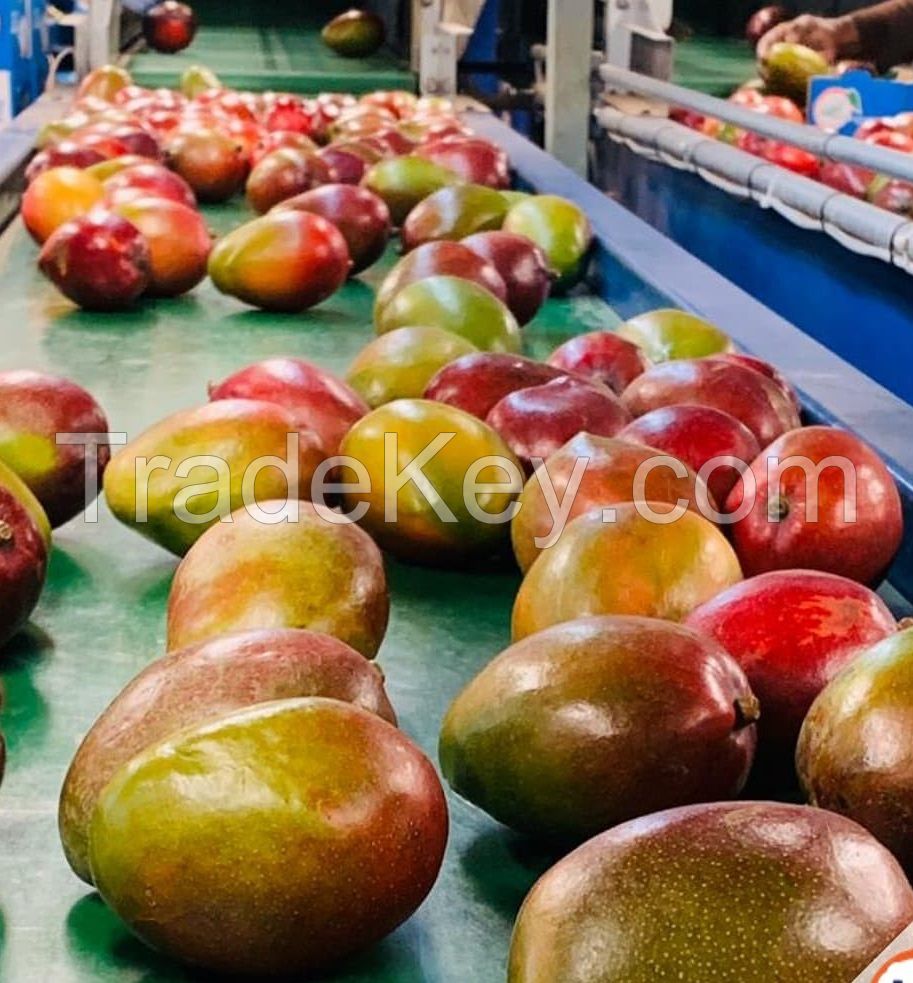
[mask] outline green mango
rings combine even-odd
[[[199,65],[194,65],[187,68],[183,73],[180,80],[179,88],[183,95],[190,99],[194,99],[206,91],[224,88],[217,75],[209,68]]]
[[[291,414],[277,404],[253,400],[222,400],[172,415],[127,444],[112,459],[104,474],[104,489],[108,505],[119,520],[175,554],[183,556],[205,531],[245,503],[310,495],[311,481],[324,456],[319,438],[310,430],[299,430]],[[274,465],[276,458],[289,461],[290,478]],[[289,459],[290,443],[297,443],[297,451]]]
[[[461,337],[439,328],[418,326],[400,328],[379,337],[364,348],[352,363],[346,377],[347,381],[372,409],[397,399],[422,397],[429,382],[441,368],[460,357],[479,351],[476,347]]]
[[[784,96],[791,99],[801,107],[806,103],[809,83],[813,77],[831,74],[828,61],[818,52],[801,44],[781,42],[773,45],[760,65],[760,72],[767,94]]]
[[[383,939],[417,909],[437,879],[446,846],[448,820],[445,798],[433,766],[404,734],[377,716],[351,704],[319,697],[269,702],[184,729],[141,752],[116,773],[101,794],[91,821],[89,854],[92,877],[102,897],[137,935],[156,949],[180,961],[220,973],[266,977],[295,974],[297,979],[326,969]]]
[[[654,364],[675,360],[699,358],[732,352],[734,348],[732,339],[720,329],[701,318],[684,311],[673,309],[660,309],[640,315],[620,325],[616,333],[639,346]]]
[[[374,54],[386,41],[386,31],[384,22],[376,13],[354,9],[339,15],[326,24],[321,35],[323,42],[332,50],[343,57],[364,58]]]
[[[362,186],[378,195],[388,205],[394,225],[400,226],[415,206],[441,188],[462,183],[462,179],[454,172],[415,154],[382,160],[371,166],[362,179]]]
[[[226,633],[256,628],[305,628],[337,637],[368,658],[374,658],[385,635],[389,612],[389,600],[382,556],[370,537],[351,522],[331,521],[316,505],[304,502],[290,504],[298,511],[286,521],[268,521],[244,508],[204,534],[178,567],[169,596],[167,642],[171,652]],[[262,511],[279,513],[284,502],[264,502]]]
[[[403,287],[381,310],[376,326],[377,334],[385,334],[401,327],[420,325],[436,327],[460,336],[482,351],[517,353],[521,346],[521,333],[518,323],[505,304],[483,287],[459,277],[449,276],[434,276]]]
[[[795,760],[801,783],[811,803],[844,815],[866,826],[901,862],[909,873],[913,873],[913,768],[908,750],[913,740],[913,628],[908,628],[864,651],[830,682],[814,703],[804,723]]]
[[[504,231],[525,236],[541,248],[556,279],[555,287],[565,290],[583,278],[593,238],[590,222],[586,215],[578,206],[564,198],[552,195],[529,196],[509,210],[502,227]]]
[[[142,750],[181,729],[250,706],[279,699],[318,696],[354,703],[394,724],[396,717],[385,693],[382,672],[353,649],[335,638],[303,630],[279,629],[227,634],[158,659],[145,668],[114,700],[95,723],[76,752],[65,779],[59,803],[59,830],[65,854],[75,874],[91,884],[88,854],[89,824],[100,794],[116,772]]]
[[[401,235],[404,249],[409,251],[427,242],[444,240],[457,241],[479,232],[497,230],[501,228],[509,206],[503,194],[495,189],[480,185],[457,185],[444,188],[429,196],[412,210],[403,225]]]
[[[716,642],[669,622],[645,618],[603,617],[568,622],[539,633],[509,648],[481,671],[450,706],[441,729],[439,755],[442,772],[455,791],[510,828],[539,837],[579,841],[631,819],[679,805],[733,798],[743,789],[754,757],[759,706],[740,667]]]
[[[535,886],[523,906],[513,935],[507,983],[712,983],[849,983],[913,921],[913,891],[895,860],[861,827],[831,812],[764,801],[689,806],[627,823],[593,839],[553,867]]]

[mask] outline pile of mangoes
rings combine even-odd
[[[587,217],[569,200],[510,191],[502,150],[469,134],[449,109],[396,92],[314,102],[225,92],[200,71],[202,93],[163,111],[163,94],[122,94],[124,110],[174,130],[169,161],[198,194],[220,198],[243,183],[234,148],[220,190],[186,114],[213,114],[222,132],[257,134],[247,194],[264,214],[218,242],[209,264],[220,290],[277,310],[299,311],[378,258],[395,225],[405,253],[377,290],[372,338],[341,380],[298,357],[267,358],[201,390],[201,405],[161,420],[98,466],[113,515],[181,559],[168,598],[168,651],[116,696],[77,751],[60,797],[60,828],[67,859],[143,940],[193,966],[254,975],[318,973],[389,933],[418,908],[438,877],[447,841],[448,811],[435,769],[398,726],[374,660],[385,637],[390,602],[383,558],[474,572],[515,564],[523,574],[512,615],[513,645],[469,681],[442,721],[439,761],[451,789],[501,823],[566,855],[536,886],[520,914],[509,959],[513,983],[777,978],[838,983],[851,979],[913,919],[913,892],[898,861],[911,868],[913,785],[902,749],[913,701],[913,641],[875,592],[903,541],[901,498],[887,466],[858,437],[833,427],[803,426],[798,394],[775,367],[736,350],[726,332],[687,312],[660,309],[570,340],[543,362],[523,356],[524,331],[548,298],[585,278],[593,237]],[[27,413],[4,427],[0,455],[61,521],[87,503],[51,504],[70,458],[46,447]],[[3,578],[24,592],[46,561],[46,531],[21,484],[0,474],[16,542]],[[798,778],[813,807],[737,798],[787,796]],[[2,626],[6,636],[32,611],[35,589]],[[355,181],[305,184],[347,166]],[[75,431],[106,429],[89,411]]]
[[[913,182],[880,174],[868,168],[821,158],[789,143],[768,138],[714,118],[672,106],[669,117],[690,127],[802,176],[812,178],[843,193],[898,214],[913,214]],[[759,67],[761,78],[748,81],[732,94],[729,101],[743,108],[798,124],[806,123],[805,105],[809,82],[816,76],[840,77],[845,72],[863,68],[874,73],[874,66],[846,62],[832,66],[817,52],[802,45],[782,42],[774,45]],[[874,117],[864,120],[851,135],[864,143],[913,155],[913,114],[905,112],[887,117]]]

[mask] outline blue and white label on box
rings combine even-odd
[[[866,119],[895,116],[901,113],[913,111],[913,85],[906,83],[874,78],[866,71],[855,70],[838,77],[819,77],[812,80],[810,84],[807,113],[809,122],[828,132],[852,135]]]

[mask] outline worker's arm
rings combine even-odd
[[[883,69],[913,58],[913,0],[885,0],[887,1],[842,17],[826,18],[804,15],[794,20],[779,25],[765,35],[758,44],[758,54],[762,59],[774,44],[783,41],[804,44],[820,52],[831,62],[849,58],[858,58],[873,62]]]

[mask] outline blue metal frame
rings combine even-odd
[[[890,581],[908,599],[913,595],[913,408],[690,253],[491,116],[474,113],[469,121],[474,129],[506,150],[521,181],[539,192],[563,195],[578,204],[590,217],[597,242],[594,289],[623,316],[631,316],[653,307],[674,306],[695,312],[726,330],[742,349],[778,365],[799,388],[807,414],[812,421],[837,425],[856,432],[885,458],[897,480],[904,502],[907,536]],[[802,288],[802,295],[811,305],[832,307],[831,297]]]

